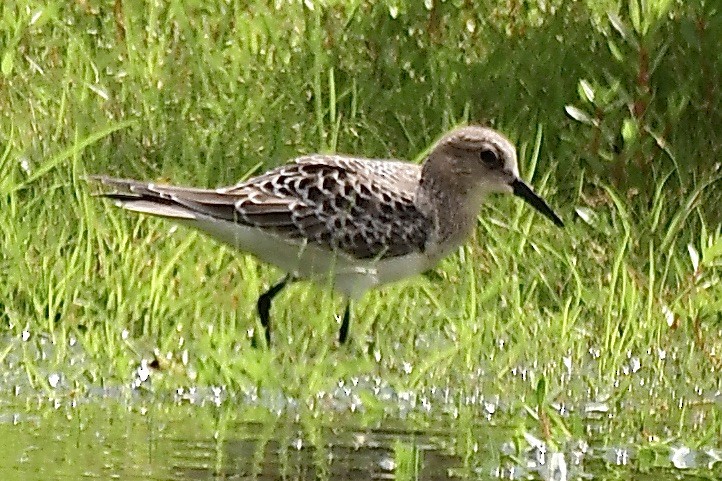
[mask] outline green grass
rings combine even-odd
[[[589,434],[579,416],[559,415],[559,405],[578,411],[589,400],[607,401],[613,413],[596,436],[604,439],[719,446],[720,419],[708,401],[720,388],[722,336],[722,253],[719,125],[722,109],[719,11],[710,3],[645,2],[662,10],[635,10],[637,2],[552,2],[556,13],[540,10],[535,1],[458,7],[454,2],[435,2],[431,12],[420,3],[368,2],[293,2],[277,10],[272,3],[254,2],[243,8],[223,2],[131,2],[3,2],[0,11],[0,311],[6,384],[26,382],[29,389],[54,394],[47,373],[63,372],[63,396],[87,392],[93,386],[129,385],[142,359],[160,362],[150,390],[163,394],[179,386],[223,386],[237,396],[251,388],[284,393],[311,407],[342,380],[379,379],[399,392],[452,388],[456,406],[476,421],[485,415],[463,399],[478,392],[505,405],[502,423],[560,444]],[[420,160],[434,139],[453,126],[466,122],[490,124],[509,134],[519,146],[521,173],[561,214],[568,226],[561,231],[518,201],[499,198],[483,208],[475,238],[430,275],[374,291],[354,306],[349,347],[334,346],[342,302],[323,287],[296,283],[274,301],[274,348],[252,350],[248,333],[259,329],[254,300],[282,274],[186,229],[118,210],[94,197],[82,177],[99,173],[211,186],[229,184],[305,152],[336,151]],[[365,424],[385,416],[390,406],[369,393],[363,399]],[[414,479],[416,448],[397,445],[407,478]]]

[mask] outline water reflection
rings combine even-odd
[[[718,377],[706,375],[691,379],[677,363],[683,357],[673,350],[628,353],[613,382],[604,382],[595,375],[597,351],[590,347],[591,362],[561,354],[557,365],[513,364],[500,374],[482,363],[472,371],[444,371],[442,378],[430,376],[422,382],[390,381],[374,372],[341,379],[311,392],[253,387],[187,386],[163,391],[153,381],[167,373],[153,366],[152,359],[139,361],[126,385],[101,385],[87,381],[87,354],[73,341],[66,349],[67,364],[61,367],[49,361],[58,347],[42,337],[23,333],[16,338],[5,338],[7,346],[0,368],[0,479],[78,479],[82,478],[164,480],[230,479],[534,479],[562,481],[568,479],[675,479],[700,476],[706,479],[722,479],[722,455],[719,432],[722,397]],[[539,377],[548,372],[562,373],[547,384],[553,386],[539,402]],[[399,363],[403,381],[416,368]],[[35,384],[28,383],[30,365]]]
[[[722,452],[717,445],[694,448],[681,443],[667,444],[657,441],[636,445],[609,445],[605,438],[596,435],[550,440],[537,437],[524,428],[485,421],[478,413],[462,412],[444,417],[364,418],[363,414],[302,412],[279,415],[257,407],[233,403],[199,405],[133,397],[94,399],[37,399],[20,403],[0,399],[0,436],[4,444],[0,460],[0,479],[60,479],[227,480],[315,479],[326,480],[363,480],[532,479],[562,481],[574,479],[652,479],[658,481],[700,476],[717,480],[722,468]],[[607,426],[608,419],[593,416],[586,422],[599,427]],[[581,431],[595,433],[591,427]]]
[[[470,473],[460,456],[453,454],[448,433],[442,435],[417,432],[378,429],[358,431],[324,429],[314,433],[314,442],[304,438],[303,430],[297,426],[278,427],[250,424],[237,426],[235,431],[227,433],[230,438],[224,441],[189,444],[182,439],[175,442],[173,474],[177,480],[249,479],[265,480],[278,479],[378,480],[383,479],[412,479],[425,480],[466,479]]]

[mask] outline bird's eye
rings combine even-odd
[[[501,160],[495,151],[488,149],[482,149],[480,152],[480,158],[485,165],[490,168],[501,168],[502,164]]]

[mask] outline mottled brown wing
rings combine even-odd
[[[423,251],[430,228],[430,221],[415,206],[413,200],[417,165],[397,163],[391,166],[375,161],[336,156],[308,156],[228,189],[223,192],[238,197],[235,207],[237,222],[270,230],[297,239],[305,238],[310,242],[363,259],[392,257]]]
[[[430,229],[430,220],[415,207],[413,200],[419,174],[417,165],[398,162],[385,162],[347,157],[314,155],[297,159],[294,163],[283,166],[234,186],[217,190],[160,185],[133,180],[96,176],[91,178],[116,190],[101,195],[115,200],[125,208],[149,214],[175,218],[191,218],[197,214],[265,229],[293,239],[306,239],[312,243],[362,259],[385,258],[423,251]]]

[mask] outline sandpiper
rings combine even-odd
[[[336,154],[316,154],[299,157],[287,164],[232,186],[214,189],[182,187],[100,176],[90,177],[113,190],[100,194],[124,209],[171,219],[204,232],[217,239],[282,269],[287,275],[258,298],[257,309],[268,346],[271,340],[270,308],[272,300],[289,282],[300,279],[328,282],[347,299],[339,333],[339,343],[347,341],[350,318],[350,302],[374,287],[421,273],[431,268],[465,241],[475,226],[480,208],[486,196],[492,193],[511,193],[520,197],[560,227],[564,224],[545,201],[520,179],[515,148],[505,136],[489,128],[467,125],[448,132],[430,151],[422,165],[394,160],[376,160]]]

